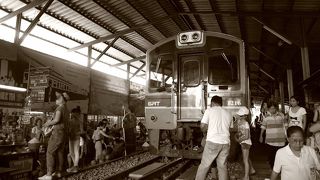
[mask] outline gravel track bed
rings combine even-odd
[[[92,169],[82,172],[80,172],[71,176],[67,177],[68,180],[101,180],[106,178],[110,176],[133,167],[141,163],[149,160],[155,157],[157,157],[149,152],[145,152],[147,153],[140,154],[123,159],[113,162],[105,164],[94,169]]]

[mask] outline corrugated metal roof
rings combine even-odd
[[[320,9],[320,1],[318,0],[295,0],[293,10],[296,11],[319,11]]]
[[[253,0],[255,1],[249,0],[239,0],[239,9],[243,11],[260,11],[262,10],[263,0]]]
[[[148,26],[147,26],[143,28],[141,28],[141,31],[149,35],[154,41],[158,42],[166,37],[157,29],[154,26],[150,25]]]
[[[19,9],[24,6],[25,6],[25,4],[19,1],[15,0],[3,0],[1,1],[0,2],[0,6],[5,8],[6,9],[13,11],[15,11]]]
[[[209,0],[193,0],[192,3],[196,11],[210,11],[212,10],[211,7]]]
[[[108,1],[97,1],[99,2],[105,5],[103,6],[109,9],[115,9],[118,14],[125,18],[130,18],[131,23],[136,24],[146,23],[147,22],[139,12],[133,8],[124,0],[112,0]]]
[[[240,30],[239,21],[237,17],[233,16],[228,16],[224,15],[223,17],[222,15],[222,19],[224,23],[225,29],[227,34],[230,34],[239,38],[241,38],[241,34]]]
[[[129,43],[125,41],[120,38],[115,42],[115,46],[116,45],[122,48],[127,50],[127,52],[129,52],[131,54],[137,55],[135,56],[138,57],[144,54],[144,52],[143,52]]]
[[[137,42],[135,43],[141,44],[144,49],[148,49],[152,44],[148,41],[145,39],[140,35],[136,32],[131,32],[133,33],[130,33],[123,36],[126,37],[132,41]]]
[[[267,0],[269,1],[264,1],[264,6],[265,10],[269,10],[282,11],[289,11],[291,7],[292,2],[295,2],[291,0],[280,0],[282,1],[276,0]]]
[[[221,32],[221,30],[217,21],[216,16],[212,15],[202,15],[200,16],[201,18],[203,23],[205,24],[207,32],[208,31]]]
[[[275,0],[185,0],[110,0],[106,1],[102,0],[56,0],[50,6],[46,13],[41,17],[39,25],[47,30],[63,36],[63,38],[48,38],[48,40],[59,44],[66,40],[64,44],[68,47],[82,43],[91,42],[103,37],[107,37],[128,29],[128,33],[123,34],[107,52],[107,55],[102,58],[105,63],[108,59],[112,63],[119,61],[126,61],[135,57],[145,55],[146,50],[156,43],[168,37],[175,35],[179,32],[192,29],[202,29],[210,31],[223,32],[242,38],[247,43],[247,47],[255,46],[261,49],[271,57],[280,55],[277,50],[280,39],[271,32],[263,28],[263,24],[276,32],[293,41],[296,46],[283,45],[285,50],[282,57],[289,57],[292,50],[302,46],[301,35],[301,26],[303,26],[306,33],[307,41],[313,44],[320,44],[320,36],[318,32],[320,28],[320,24],[317,19],[320,15],[320,1],[316,0],[285,0],[281,1]],[[27,0],[2,0],[0,3],[0,8],[8,12],[16,11],[31,1]],[[29,10],[23,13],[24,19],[33,20],[39,11],[38,7],[29,9]],[[246,59],[263,60],[264,56],[249,48]],[[92,46],[97,50],[103,51],[107,44],[102,41],[99,41]],[[22,30],[26,29],[30,22],[23,21]],[[131,64],[137,68],[143,64],[138,61]],[[268,70],[275,69],[268,64],[264,67]],[[113,36],[107,40],[109,44],[115,36]],[[10,27],[15,26],[12,20]],[[131,29],[142,25],[141,28]],[[33,33],[37,33],[39,29],[36,29]],[[43,7],[45,3],[40,6]]]
[[[109,31],[102,27],[89,20],[89,19],[84,17],[83,15],[76,12],[70,8],[65,6],[59,2],[55,0],[49,8],[49,10],[62,17],[68,21],[72,22],[76,25],[93,33],[100,37],[103,36],[109,35],[111,34]],[[83,12],[86,12],[86,10],[83,10]]]
[[[236,11],[236,1],[234,0],[216,0],[217,5],[217,9],[219,10],[228,11]]]

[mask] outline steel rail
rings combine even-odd
[[[167,172],[168,169],[177,165],[180,163],[182,163],[184,159],[182,158],[178,158],[180,159],[177,159],[169,163],[154,170],[140,178],[138,179],[141,180],[148,180],[156,178],[160,178],[161,180],[162,175],[166,172]]]
[[[79,171],[75,173],[69,173],[63,174],[62,179],[64,179],[73,175],[77,174],[93,169],[97,168],[101,166],[103,166],[107,164],[121,160],[124,160],[130,157],[141,154],[149,151],[145,150],[144,150],[142,151],[136,152],[131,154],[127,156],[120,157],[112,160],[106,161],[105,162],[94,165],[92,165],[79,169]]]
[[[137,165],[132,167],[132,168],[127,169],[120,172],[111,176],[105,178],[104,180],[122,180],[126,178],[130,173],[142,168],[154,162],[158,161],[161,157],[162,156],[159,156],[155,157],[147,161],[141,163]]]
[[[176,169],[171,173],[169,173],[171,174],[163,179],[164,180],[174,180],[187,169],[188,165],[189,167],[190,165],[192,161],[193,160],[189,160],[187,161],[181,166]]]

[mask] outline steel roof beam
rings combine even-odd
[[[24,6],[17,10],[12,12],[5,16],[1,18],[0,19],[0,23],[2,23],[7,20],[15,16],[32,8],[41,4],[46,1],[48,0],[35,0],[30,3]]]
[[[259,88],[268,94],[270,94],[268,90],[267,90],[263,87],[257,83],[256,83]]]
[[[134,25],[131,20],[120,15],[120,12],[116,10],[118,9],[113,8],[109,8],[107,3],[107,5],[102,4],[98,1],[97,0],[93,0],[96,4],[102,8],[113,16],[115,17],[121,22],[130,28]],[[139,34],[139,35],[148,41],[152,44],[155,44],[154,39],[151,37],[138,31],[135,32]],[[132,6],[133,9],[135,9],[128,1],[127,3]],[[104,1],[102,2],[106,3],[109,1]],[[138,10],[137,12],[141,14]],[[145,18],[144,15],[143,17]],[[114,31],[113,32],[114,34]]]
[[[96,18],[94,18],[90,16],[84,15],[84,14],[81,8],[75,5],[71,2],[70,1],[66,2],[65,2],[61,0],[58,1],[67,7],[78,13],[87,19],[98,25],[103,28],[104,28],[112,33],[115,33],[116,31],[115,29],[111,28],[111,27],[104,24],[99,23]],[[145,49],[136,43],[132,41],[127,38],[123,38],[124,40],[136,48],[145,53],[146,49]],[[77,29],[81,30],[78,28],[77,28]],[[98,3],[97,5],[99,5]],[[96,36],[95,38],[97,38]]]
[[[222,19],[220,15],[216,14],[213,15],[215,16],[221,32],[224,33],[226,33],[225,27],[223,25],[221,21]],[[216,7],[217,5],[216,0],[209,0],[210,5],[212,10],[215,11],[216,11]]]
[[[78,29],[76,25],[73,23],[71,23],[63,18],[64,17],[59,16],[53,12],[52,12],[49,10],[47,10],[46,14],[51,17],[64,23],[76,29]],[[37,24],[41,27],[57,34],[71,40],[76,42],[80,44],[84,43],[75,38],[57,31],[50,27],[45,26],[40,24]],[[135,57],[133,55],[116,46],[114,48],[118,50],[131,57]],[[98,38],[97,35],[94,34],[86,30],[81,30],[81,31],[90,36],[96,38]],[[9,11],[0,7],[0,9],[1,9],[9,13]],[[19,0],[23,2],[23,3],[27,3],[27,1],[25,0]],[[32,22],[28,19],[23,17],[24,20]],[[94,48],[92,48],[99,52],[101,52],[100,51]],[[36,9],[40,10],[42,9],[38,8]]]
[[[315,82],[315,80],[319,79],[320,75],[320,69],[317,70],[313,73],[306,79],[301,81],[301,82],[298,83],[298,86],[307,85],[310,83]]]
[[[19,41],[18,39],[17,44],[19,44],[20,45],[23,41],[29,34],[39,21],[41,16],[43,15],[48,8],[52,3],[55,0],[49,0],[45,5],[40,11],[35,18],[31,23],[23,34],[21,38],[19,38]]]
[[[278,43],[277,47],[278,45],[278,49],[275,56],[276,58],[281,59],[280,56],[284,54],[283,45],[279,45]],[[292,13],[294,5],[295,4],[295,0],[291,0],[290,2],[289,9],[288,7],[289,11],[291,11]],[[289,20],[285,20],[287,21],[283,24],[283,26],[285,30],[285,32],[289,32],[287,30],[288,25],[290,21]],[[274,74],[278,73],[276,71],[278,66],[275,64],[274,63],[273,68],[271,72],[275,72],[272,74]],[[285,70],[287,69],[281,68]],[[274,62],[279,62],[277,61],[276,61]],[[280,40],[279,42],[281,42]],[[280,62],[279,64],[281,64]],[[284,65],[283,67],[285,67]],[[281,73],[283,73],[282,71]],[[281,75],[280,77],[282,77]]]
[[[255,63],[251,63],[253,64],[257,67],[259,71],[265,74],[266,76],[275,81],[277,79],[268,73]]]
[[[150,22],[150,19],[147,17],[136,8],[130,0],[126,0],[127,3],[134,9],[144,18],[149,22]],[[166,33],[162,32],[162,30],[158,28],[154,25],[153,25],[155,29],[157,29],[163,36],[167,38],[168,36]],[[156,42],[151,43],[154,44],[158,42]]]
[[[196,19],[198,24],[202,30],[206,30],[206,28],[203,23],[201,19],[200,15],[194,15],[195,20]],[[195,9],[191,1],[192,0],[184,0],[186,3],[188,7],[191,11],[195,11]]]
[[[30,36],[43,40],[43,41],[48,42],[65,49],[69,49],[68,48],[64,46],[48,40],[40,37],[38,36],[37,36],[30,34]],[[47,28],[48,27],[43,26],[39,24],[39,26],[45,29],[54,33],[56,33],[66,38],[74,41],[78,43],[80,43],[80,42],[76,40],[64,35]],[[124,61],[117,58],[111,55],[107,54],[105,54],[105,55],[114,59],[120,62],[124,62]],[[107,65],[109,66],[111,65],[102,61],[99,61],[99,62]],[[86,55],[83,54],[79,52],[75,51],[75,53],[86,56]],[[4,24],[5,27],[13,29],[12,27]],[[91,48],[93,49],[97,51],[97,52],[101,52],[101,51],[95,48]],[[23,17],[21,18],[27,21],[31,21]],[[131,65],[132,67],[137,68],[136,66],[132,65]],[[0,9],[5,11],[5,9],[2,9],[0,6]],[[20,30],[20,32],[21,32],[23,33],[24,32]],[[91,59],[95,60],[94,58]],[[122,70],[121,68],[120,70]]]
[[[257,83],[256,82],[252,83],[254,84],[259,88],[265,92],[265,93],[270,94],[268,90],[267,90],[263,87]]]
[[[190,24],[191,21],[189,17],[187,16],[181,15],[179,18],[186,24],[189,29],[190,30],[194,30],[195,28],[193,24]],[[183,9],[181,5],[180,5],[178,1],[172,0],[168,0],[170,3],[176,10],[177,11],[180,13],[183,12]]]
[[[244,17],[238,17],[239,23],[240,32],[242,40],[244,40],[246,43],[246,38],[247,40],[244,24],[243,26]],[[237,12],[241,12],[240,9],[239,4],[239,0],[235,0],[236,4],[236,10]]]
[[[218,14],[222,15],[239,16],[246,16],[251,17],[249,16],[260,17],[292,17],[290,18],[297,17],[303,17],[314,18],[318,18],[320,17],[320,13],[319,11],[311,12],[302,12],[292,11],[294,12],[288,11],[271,11],[267,10],[261,11],[243,11],[239,12],[233,11],[224,11],[219,10],[215,11],[195,11],[183,12],[179,12],[178,15],[187,15],[189,16],[197,14],[200,15],[211,15]]]
[[[93,67],[93,66],[96,62],[100,60],[100,59],[108,50],[109,49],[113,46],[113,45],[119,38],[120,37],[115,37],[117,38],[114,38],[112,42],[108,44],[108,45],[100,54],[92,64],[91,63],[89,67]],[[89,47],[91,47],[90,45]]]
[[[152,24],[160,23],[161,22],[170,18],[170,16],[166,16],[162,18],[161,18],[156,21],[152,22],[149,22],[136,26],[132,28],[125,29],[121,31],[116,32],[116,33],[99,38],[90,42],[85,43],[79,46],[72,48],[68,49],[71,51],[73,51],[90,46],[91,45],[98,44],[96,43],[104,42],[111,39],[130,33],[138,29],[143,28]]]
[[[129,79],[131,79],[135,76],[136,76],[138,72],[139,72],[144,68],[146,64],[144,64],[138,69],[137,70]]]
[[[267,42],[263,39],[265,39],[265,32],[261,26],[260,41],[261,42]],[[264,59],[264,56],[261,54],[259,54],[259,63],[258,61],[259,67],[262,67],[262,59]],[[262,0],[261,9],[263,11],[265,11],[265,0]],[[262,73],[259,69],[258,67],[259,76],[261,77],[262,76],[261,72]],[[262,49],[263,52],[265,48],[265,47],[261,47]]]
[[[274,30],[274,29],[267,25],[263,22],[254,17],[252,17],[252,19],[261,24],[263,28],[264,29],[268,31],[269,32],[283,41],[290,45],[292,44],[292,40],[288,40],[290,39],[288,38]],[[297,44],[298,46],[298,43],[294,43]]]
[[[137,61],[142,60],[146,58],[146,56],[142,56],[126,61],[112,65],[109,66],[114,67],[115,67],[123,65]]]
[[[262,51],[257,48],[253,46],[250,47],[253,49],[264,56],[269,59],[275,64],[276,64],[280,67],[285,70],[287,68],[284,66],[272,57],[268,55]]]
[[[185,31],[186,29],[185,24],[180,24],[182,23],[178,21],[180,21],[178,16],[175,16],[171,17],[171,18],[177,26],[181,31]],[[165,1],[161,0],[156,0],[161,7],[166,13],[168,15],[172,14],[165,8],[165,7],[163,3],[165,3]]]

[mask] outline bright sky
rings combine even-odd
[[[80,49],[76,52],[72,51],[68,51],[65,47],[70,48],[75,47],[79,45],[79,43],[59,35],[55,33],[45,29],[37,25],[31,32],[31,36],[27,36],[21,45],[25,47],[63,59],[79,64],[83,66],[87,66],[87,48]],[[127,72],[126,65],[120,66],[117,68],[109,66],[108,64],[112,65],[113,64],[119,63],[119,61],[109,56],[103,55],[100,60],[106,63],[97,62],[92,68],[101,72],[115,76],[125,79],[127,78]],[[16,17],[13,17],[0,25],[0,39],[13,43],[15,34]],[[124,58],[122,59],[126,60],[132,59],[129,56],[113,48],[111,48],[106,52],[111,54],[115,57]],[[132,77],[131,81],[139,84],[145,85],[145,78],[137,76],[133,78]],[[24,31],[28,27],[30,23],[22,19],[21,30]],[[98,43],[96,47],[103,50],[106,46],[102,45],[102,43]],[[92,56],[93,58],[97,57],[100,53],[94,50],[93,51]],[[136,68],[130,67],[130,71],[131,75],[138,69]],[[1,10],[0,11],[0,18],[6,15],[7,13]],[[141,70],[137,75],[145,74]],[[55,44],[63,45],[64,47],[59,46]],[[20,33],[20,37],[23,35]]]

